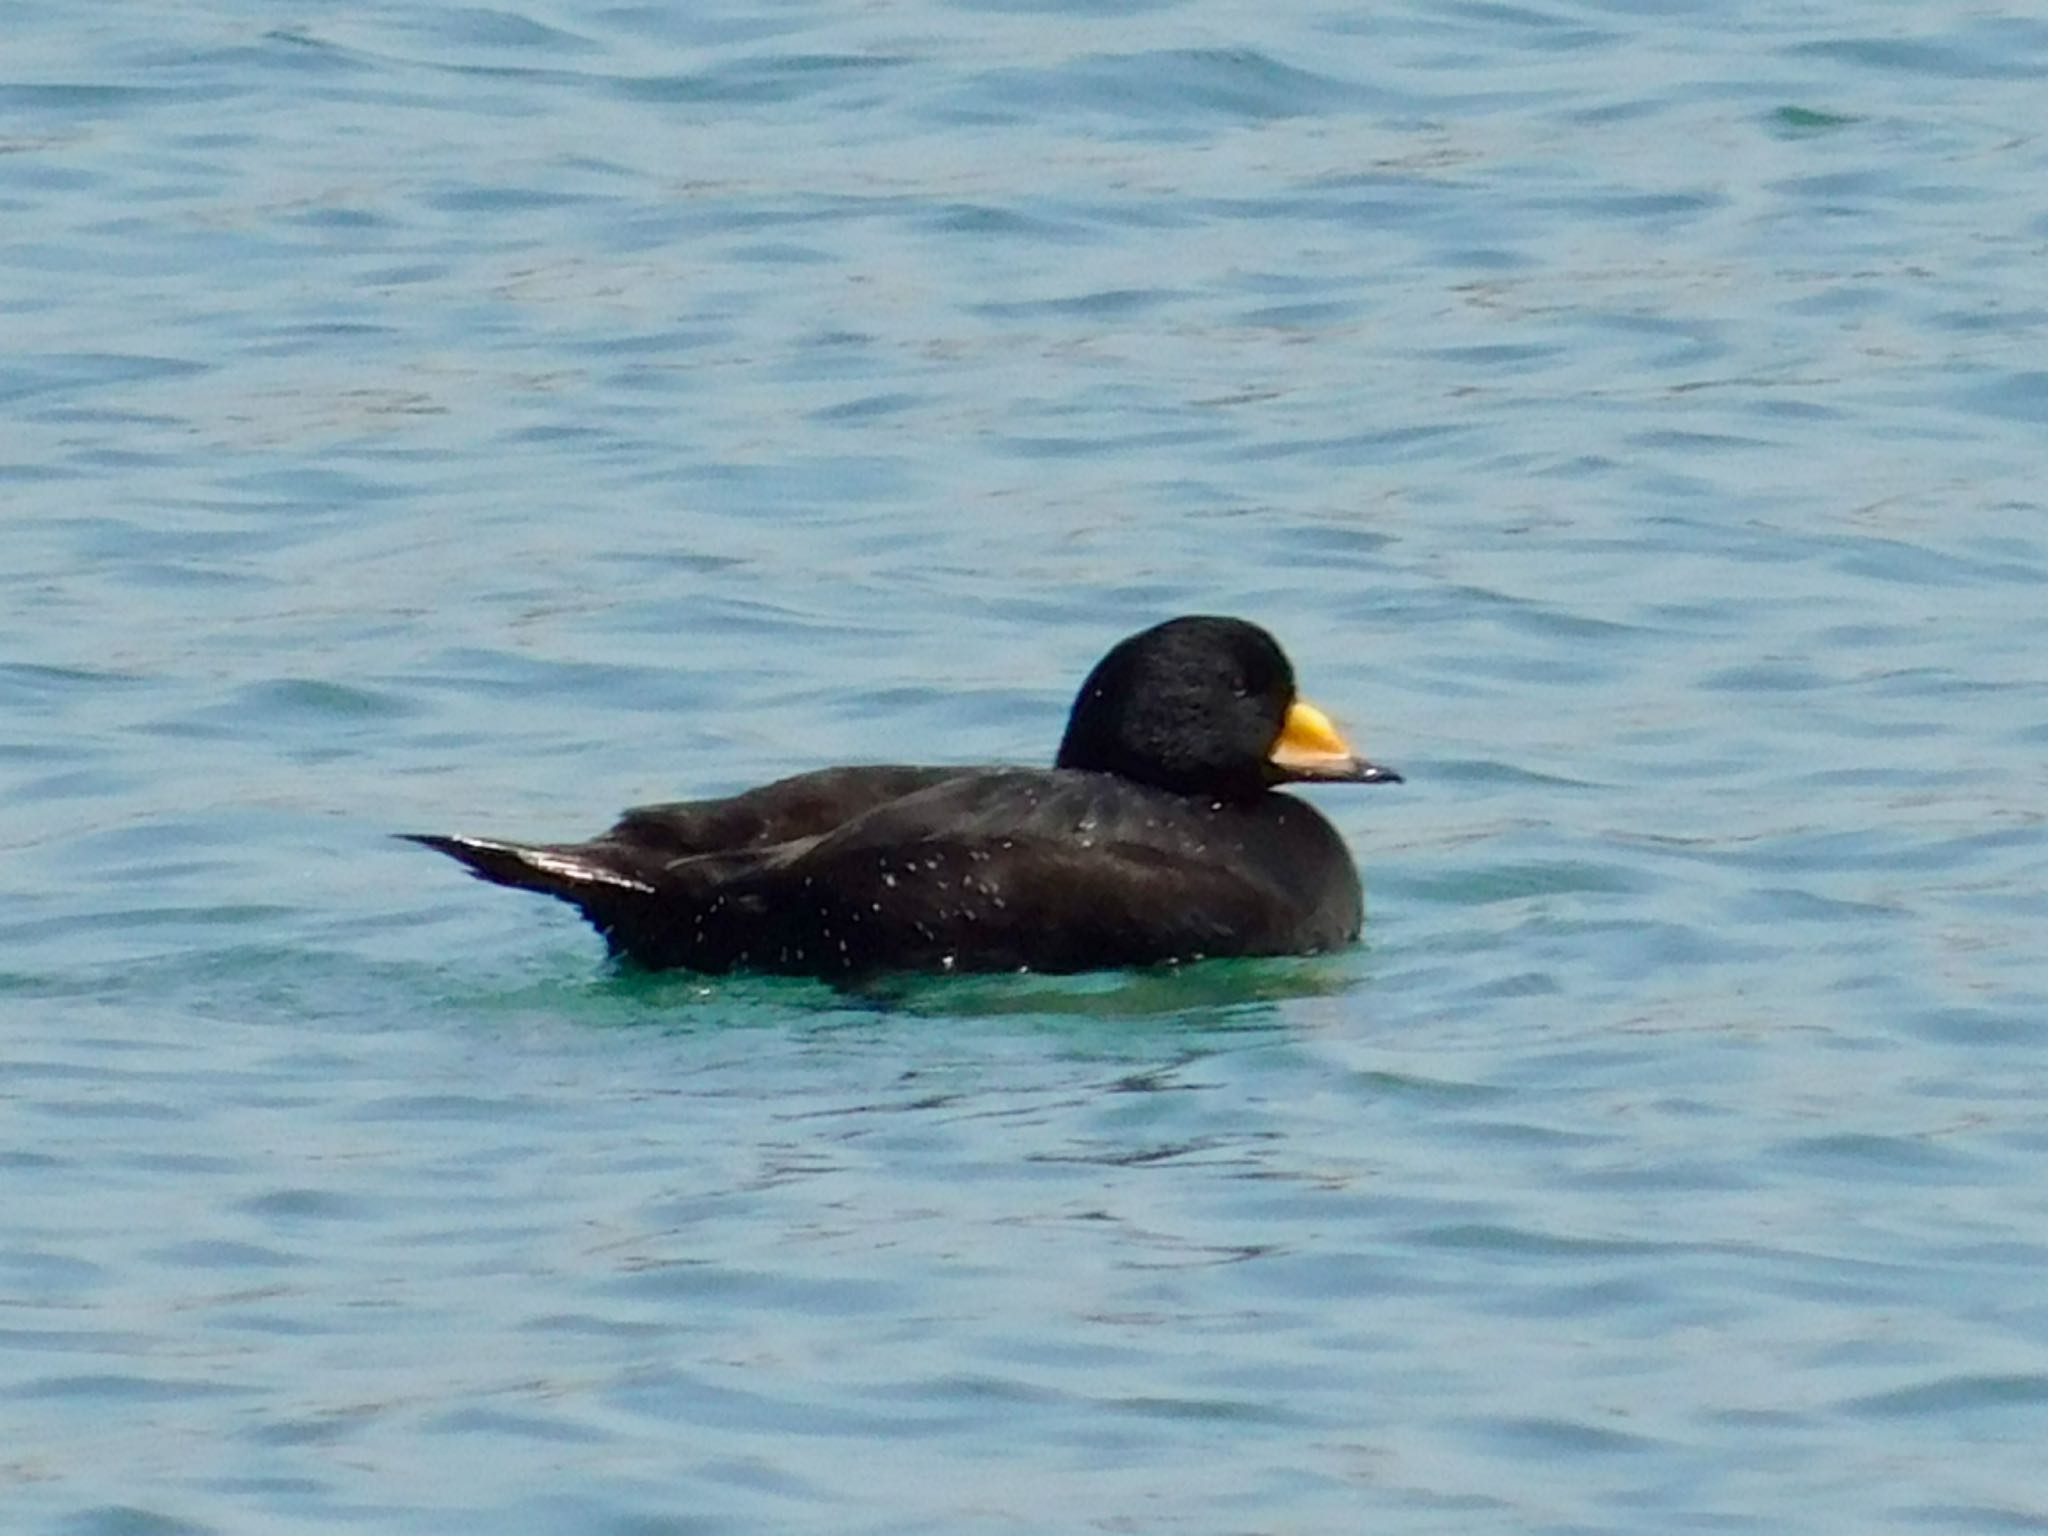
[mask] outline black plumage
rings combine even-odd
[[[1321,714],[1296,698],[1291,665],[1265,631],[1239,620],[1193,616],[1166,622],[1118,644],[1082,684],[1054,768],[863,766],[807,772],[728,798],[637,808],[590,842],[534,845],[435,835],[412,836],[489,881],[557,896],[577,906],[618,952],[648,967],[852,977],[886,971],[1035,969],[1061,972],[1228,956],[1330,950],[1357,937],[1363,912],[1356,870],[1340,836],[1314,808],[1271,787],[1289,781],[1397,782],[1399,776],[1353,755]]]

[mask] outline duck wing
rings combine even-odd
[[[934,786],[973,769],[879,765],[826,769],[793,776],[732,796],[630,808],[604,835],[577,843],[530,843],[444,834],[400,834],[401,838],[450,856],[483,881],[553,896],[576,905],[605,935],[659,927],[654,918],[715,900],[717,887],[738,874],[783,860],[823,835],[902,797]]]
[[[869,765],[823,769],[796,775],[729,797],[648,805],[629,809],[598,842],[618,843],[675,857],[759,847],[824,835],[888,803],[978,770],[972,768]]]

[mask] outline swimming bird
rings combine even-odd
[[[404,834],[459,861],[478,879],[558,897],[577,907],[618,954],[649,968],[794,974],[844,980],[889,971],[1083,970],[1180,962],[1211,956],[1313,953],[1352,942],[1362,927],[1362,897],[1355,865],[1340,835],[1311,805],[1274,787],[1293,782],[1396,783],[1401,775],[1357,756],[1322,712],[1297,696],[1292,664],[1268,632],[1240,619],[1190,615],[1159,624],[1118,643],[1089,673],[1074,702],[1053,768],[858,766],[807,771],[731,797],[632,808],[604,834],[581,843],[524,844],[461,836]]]

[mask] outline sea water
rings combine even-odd
[[[2034,7],[1726,3],[779,3],[93,7],[15,0],[0,26],[0,1496],[9,1532],[120,1536],[828,1533],[2007,1532],[2048,1527],[2048,1039],[2047,22]],[[1338,956],[1147,975],[942,981],[878,993],[622,973],[566,908],[477,885],[392,831],[585,836],[621,809],[852,760],[1046,761],[1077,679],[1116,638],[1182,611],[1242,613],[1279,634],[1312,696],[1407,784],[1314,792],[1366,871],[1366,942]]]

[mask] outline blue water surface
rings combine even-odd
[[[86,7],[14,0],[0,51],[0,1495],[7,1530],[60,1536],[1152,1533],[2002,1532],[2048,1529],[2048,595],[2047,21],[2034,6],[1437,0],[1241,7],[1205,0],[461,6],[435,2]],[[1245,613],[1282,635],[1308,688],[1408,785],[1317,794],[1366,867],[1368,940],[1344,955],[1151,975],[944,981],[885,996],[618,972],[566,909],[473,885],[392,830],[581,836],[624,807],[854,759],[1045,760],[1078,676],[1123,633],[1186,610]]]

